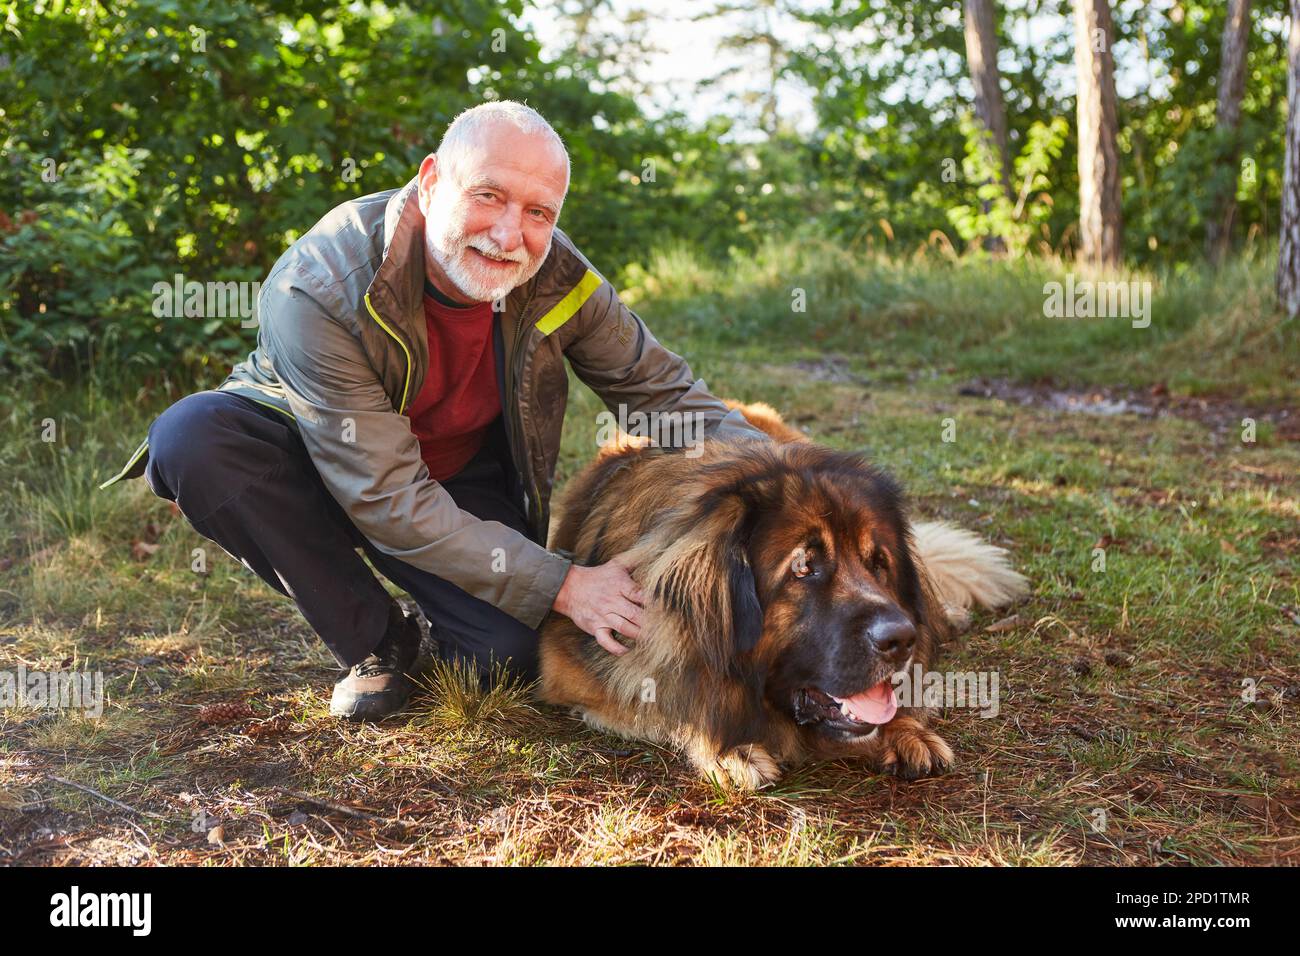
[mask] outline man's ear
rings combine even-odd
[[[429,153],[421,163],[417,177],[417,189],[419,205],[421,212],[426,215],[432,198],[434,188],[438,180],[438,170],[436,153]]]

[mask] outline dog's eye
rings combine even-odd
[[[869,557],[868,566],[872,572],[882,574],[887,572],[889,568],[889,560],[888,555],[884,549],[878,547],[873,549]]]
[[[800,548],[795,554],[791,562],[791,571],[796,578],[804,578],[816,574],[816,569],[812,563],[812,553],[807,549]]]

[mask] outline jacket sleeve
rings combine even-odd
[[[609,281],[603,281],[576,316],[581,324],[565,352],[577,376],[599,396],[611,412],[618,414],[618,405],[624,405],[628,416],[636,412],[681,413],[684,421],[699,422],[703,438],[772,440],[769,435],[751,425],[738,409],[729,409],[724,402],[710,393],[704,380],[695,378],[686,360],[659,343],[641,318],[624,304]]]
[[[572,562],[545,549],[513,529],[497,521],[484,521],[460,509],[447,491],[429,475],[407,417],[397,413],[356,338],[321,306],[328,299],[313,277],[289,267],[270,277],[263,291],[261,332],[276,375],[284,388],[307,450],[327,488],[357,527],[381,551],[444,579],[535,628],[550,608]]]

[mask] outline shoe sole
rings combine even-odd
[[[346,704],[341,704],[331,701],[329,712],[332,717],[356,721],[377,721],[400,711],[406,706],[411,695],[410,690],[396,698],[393,694],[375,695],[360,695]]]

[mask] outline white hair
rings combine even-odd
[[[524,134],[539,134],[550,140],[565,168],[564,190],[567,194],[571,171],[571,165],[567,149],[559,135],[544,117],[533,108],[516,101],[503,100],[486,102],[462,111],[447,128],[436,152],[440,174],[454,170],[467,152],[471,151],[481,140],[482,133],[488,125],[503,122],[513,123]]]

